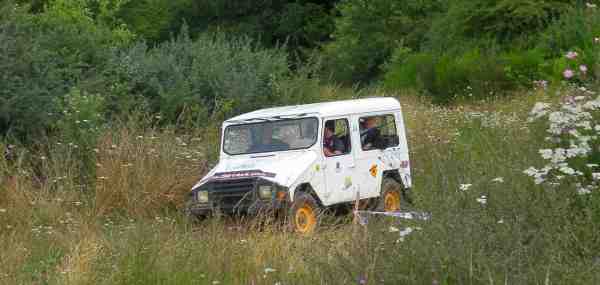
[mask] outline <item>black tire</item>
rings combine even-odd
[[[407,210],[410,205],[409,200],[401,183],[391,177],[385,177],[382,182],[381,190],[381,194],[378,200],[377,211],[400,211]]]
[[[322,209],[313,196],[305,192],[300,192],[296,194],[288,213],[288,223],[291,230],[297,233],[304,234],[311,234],[318,228],[321,219]]]

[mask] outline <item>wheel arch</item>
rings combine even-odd
[[[400,184],[402,188],[402,189],[406,189],[406,188],[403,181],[401,177],[398,169],[390,169],[388,170],[383,171],[381,184],[382,182],[383,184],[383,180],[387,178],[390,178],[394,180]]]
[[[290,196],[291,201],[293,202],[297,193],[306,193],[312,196],[319,205],[319,206],[323,207],[324,205],[320,198],[319,197],[316,193],[314,189],[309,182],[305,182],[300,184],[295,188],[292,196]]]
[[[382,180],[381,183],[383,184],[384,179],[388,178],[392,179],[398,183],[400,184],[402,197],[409,203],[412,204],[413,202],[411,189],[406,187],[400,174],[398,169],[391,169],[383,172],[382,176]],[[383,189],[384,188],[380,189],[380,196],[382,193]]]

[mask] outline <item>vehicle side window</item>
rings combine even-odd
[[[382,115],[362,117],[359,119],[361,143],[362,150],[367,151],[377,149],[383,149],[391,147],[398,146],[399,140],[396,128],[395,118],[393,114],[385,114],[387,115]]]
[[[333,156],[346,154],[350,153],[351,149],[350,136],[348,120],[344,119],[337,119],[335,120],[330,120],[326,121],[323,130],[323,151],[326,156]]]

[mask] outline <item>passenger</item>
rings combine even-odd
[[[363,150],[369,150],[382,147],[381,136],[379,129],[377,125],[377,121],[376,117],[367,117],[361,126],[361,141]]]
[[[335,135],[334,130],[334,121],[328,121],[325,126],[323,142],[323,146],[324,152],[326,156],[332,156],[342,154],[345,152],[345,147],[343,142]]]

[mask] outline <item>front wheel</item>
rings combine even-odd
[[[379,197],[379,201],[378,210],[388,212],[395,212],[400,211],[407,207],[407,202],[402,192],[403,191],[402,186],[399,182],[389,177],[383,179],[381,191],[381,196]]]
[[[321,209],[315,200],[311,195],[307,193],[302,192],[297,194],[291,206],[288,219],[290,223],[291,229],[296,232],[302,234],[309,234],[315,231],[318,225],[321,212]]]

